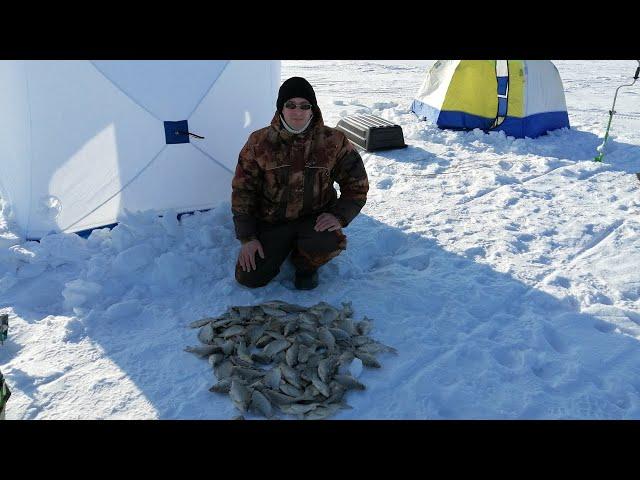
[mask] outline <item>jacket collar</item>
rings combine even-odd
[[[316,106],[314,110],[314,116],[310,125],[305,131],[299,134],[294,134],[286,130],[282,124],[280,118],[280,112],[276,111],[272,119],[270,126],[273,141],[282,141],[286,143],[292,143],[295,139],[299,139],[305,141],[316,131],[324,126],[324,123],[320,109]]]

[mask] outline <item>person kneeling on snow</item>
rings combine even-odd
[[[235,276],[240,284],[253,288],[266,285],[279,273],[280,267],[289,254],[296,269],[295,286],[299,289],[314,289],[318,284],[318,268],[346,249],[346,237],[342,231],[358,214],[365,204],[368,190],[368,179],[361,157],[342,132],[324,125],[313,88],[305,78],[291,77],[281,85],[276,103],[277,110],[269,126],[253,132],[241,151],[232,184],[232,210],[236,235],[242,244],[236,265]],[[333,186],[334,180],[340,187],[339,199]]]

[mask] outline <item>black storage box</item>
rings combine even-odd
[[[372,115],[357,114],[345,117],[339,120],[336,129],[342,131],[353,144],[368,151],[385,149],[402,148],[406,147],[401,127],[380,117]]]

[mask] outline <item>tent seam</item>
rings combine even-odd
[[[193,109],[186,117],[188,119],[191,117],[200,105],[204,98],[206,98],[209,94],[216,84],[218,80],[226,70],[228,66],[231,63],[228,60],[224,67],[213,81],[207,90],[197,103]]]
[[[189,143],[192,147],[196,149],[202,153],[218,165],[220,166],[234,176],[234,172],[226,166],[212,156],[208,153],[195,145],[193,143]]]
[[[115,197],[121,193],[147,169],[158,157],[166,148],[168,144],[165,144],[147,164],[133,177],[124,185],[120,189],[99,205],[89,212],[71,224],[60,230],[65,232],[72,227],[89,216],[110,201]]]
[[[149,110],[143,105],[137,101],[126,92],[119,84],[104,73],[100,68],[95,65],[93,61],[90,60],[89,62],[105,79],[111,83],[128,98],[137,105],[159,121],[164,121]]]
[[[25,81],[27,97],[27,108],[29,120],[29,193],[28,200],[27,221],[25,226],[24,237],[26,239],[29,231],[30,225],[32,206],[33,178],[33,149],[32,118],[29,83],[29,75],[27,70],[28,66],[25,61]]]

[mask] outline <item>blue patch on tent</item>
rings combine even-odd
[[[164,124],[165,131],[166,143],[170,144],[189,143],[188,124],[187,119],[182,121],[165,121]]]
[[[497,77],[498,84],[497,93],[500,95],[507,95],[508,77]]]
[[[506,116],[507,112],[507,98],[502,97],[498,97],[498,115],[501,116]]]
[[[549,131],[564,128],[570,128],[568,113],[564,111],[546,112],[532,115],[523,118],[507,117],[503,123],[496,130],[504,131],[506,135],[518,138],[528,137],[535,138],[545,134]]]
[[[459,111],[443,111],[440,112],[437,123],[438,127],[442,129],[473,129],[478,128],[484,130],[490,129],[495,119],[493,118],[487,118]]]
[[[85,239],[88,239],[93,231],[96,230],[107,228],[111,230],[119,224],[118,222],[106,225],[92,228],[76,232],[75,234]],[[178,213],[176,217],[179,222],[183,216],[192,215],[196,212],[204,213],[212,210],[208,208],[204,209],[182,212],[183,213]],[[40,239],[28,239],[26,240],[40,242]],[[163,217],[160,214],[159,217]]]

